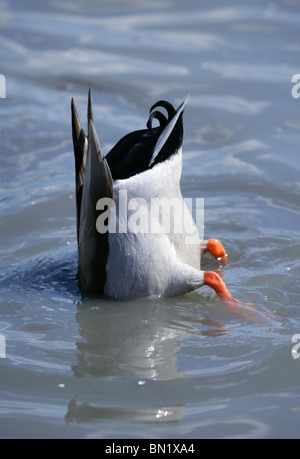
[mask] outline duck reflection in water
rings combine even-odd
[[[81,338],[77,343],[77,364],[73,365],[72,370],[76,378],[92,380],[108,381],[118,384],[122,381],[123,390],[128,392],[129,406],[124,407],[124,397],[120,402],[120,407],[106,406],[106,401],[110,394],[99,394],[99,404],[88,403],[88,394],[80,393],[69,404],[66,421],[79,423],[99,419],[129,419],[139,421],[167,422],[179,420],[185,412],[188,401],[188,394],[179,397],[177,391],[170,392],[162,404],[155,402],[155,393],[161,390],[155,385],[149,391],[149,384],[159,384],[164,381],[175,382],[190,375],[185,369],[185,356],[181,354],[182,343],[193,336],[203,336],[216,337],[229,332],[221,323],[208,317],[199,310],[199,294],[193,293],[182,297],[177,301],[171,298],[125,301],[90,299],[83,300],[78,306],[77,317]],[[134,401],[131,399],[134,391]],[[202,370],[195,368],[195,372]]]

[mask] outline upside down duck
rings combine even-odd
[[[220,297],[227,302],[240,303],[231,295],[217,272],[200,270],[201,253],[208,251],[216,257],[226,259],[226,254],[222,244],[216,239],[200,241],[195,223],[182,197],[180,186],[182,166],[183,114],[187,99],[176,109],[168,101],[159,101],[151,107],[146,129],[140,130],[130,133],[121,139],[105,157],[102,153],[94,125],[90,90],[88,104],[88,133],[84,133],[72,98],[71,104],[72,118],[72,130],[75,161],[78,253],[78,270],[80,283],[85,292],[102,294],[117,299],[172,296],[184,294],[205,285],[213,288]],[[154,213],[151,204],[156,200],[176,200],[176,204],[166,216],[161,207]],[[129,225],[135,211],[135,218],[138,210],[139,219],[135,220],[136,225]],[[126,212],[120,210],[124,196],[127,204]],[[184,217],[184,223],[181,231],[176,231],[176,227]],[[154,127],[154,119],[159,125]]]

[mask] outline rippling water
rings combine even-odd
[[[300,333],[299,243],[300,185],[299,176],[300,100],[292,98],[292,74],[300,73],[299,50],[300,5],[298,1],[204,1],[154,0],[150,2],[77,0],[72,1],[0,1],[0,73],[6,77],[6,99],[0,99],[1,273],[0,335],[6,340],[6,357],[0,359],[0,437],[204,438],[249,438],[300,437],[299,424],[300,401],[299,390],[300,359],[292,358],[293,336]],[[205,236],[220,238],[228,251],[229,264],[221,270],[232,295],[254,304],[255,315],[228,310],[208,288],[177,298],[124,302],[82,299],[76,281],[77,255],[75,224],[74,171],[70,121],[70,99],[74,96],[81,119],[85,118],[88,87],[92,88],[95,124],[105,153],[127,132],[144,127],[150,105],[162,98],[177,104],[188,94],[192,94],[184,116],[185,129],[182,186],[184,196],[205,198]],[[207,256],[204,261],[206,268],[221,269]]]

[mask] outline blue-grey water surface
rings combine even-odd
[[[292,98],[292,76],[300,72],[300,4],[298,0],[259,1],[155,0],[148,2],[134,0],[0,1],[0,72],[6,78],[6,98],[0,99],[1,277],[0,332],[7,346],[0,362],[0,438],[300,438],[300,350],[292,352],[294,335],[300,334],[299,274],[300,240],[300,99]],[[82,298],[76,281],[77,259],[73,156],[70,117],[70,100],[74,97],[80,117],[85,123],[88,87],[92,89],[95,125],[105,153],[127,132],[144,128],[150,107],[161,98],[178,105],[187,94],[191,94],[184,116],[184,136],[182,188],[184,196],[205,198],[205,238],[218,237],[226,247],[229,263],[222,269],[223,278],[233,296],[254,304],[254,317],[230,310],[207,288],[177,298],[121,302]],[[216,261],[206,255],[204,262],[205,269],[220,269]]]

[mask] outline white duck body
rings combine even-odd
[[[180,181],[182,166],[182,148],[165,162],[156,164],[153,168],[124,180],[118,180],[114,182],[114,201],[116,207],[111,209],[111,213],[116,211],[116,232],[108,232],[109,253],[106,268],[107,278],[104,290],[106,295],[119,299],[126,299],[136,297],[169,296],[182,294],[195,289],[203,284],[203,273],[200,269],[200,243],[197,229],[191,214],[182,197],[180,186]],[[124,210],[124,195],[127,199],[128,209]],[[157,203],[163,203],[158,211]],[[136,220],[136,225],[130,224]]]

